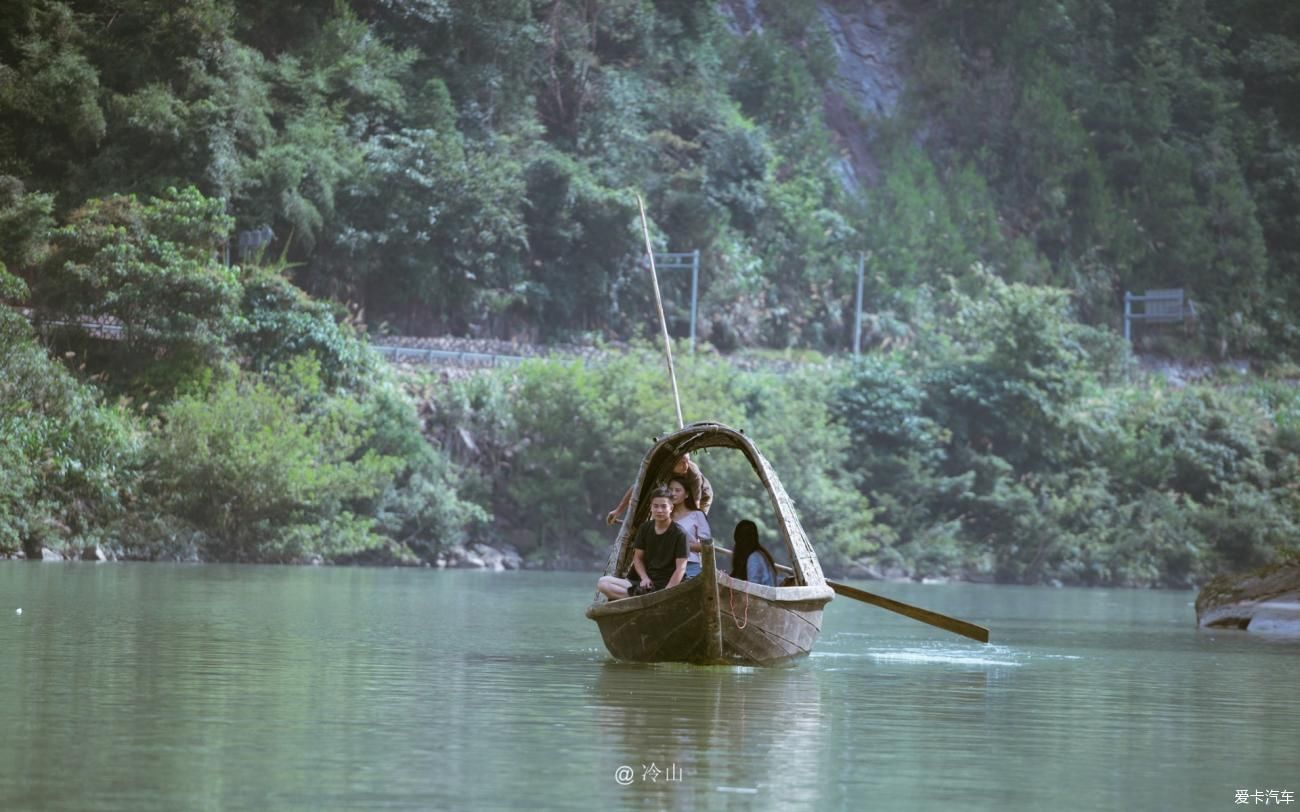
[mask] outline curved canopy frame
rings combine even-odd
[[[796,515],[793,504],[773,469],[754,444],[743,432],[715,422],[697,422],[689,425],[657,441],[644,458],[639,469],[623,525],[612,550],[605,571],[606,575],[624,572],[630,564],[632,556],[631,542],[637,527],[649,517],[647,495],[655,484],[668,478],[678,457],[699,449],[714,448],[733,448],[743,454],[769,494],[793,568],[799,585],[825,585],[825,579],[816,555]]]

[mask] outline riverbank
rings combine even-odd
[[[1227,575],[1216,577],[1201,590],[1196,602],[1197,621],[1199,626],[1207,628],[1230,628],[1262,633],[1300,636],[1300,557],[1298,559],[1241,575]]]
[[[529,561],[511,544],[494,545],[473,543],[449,545],[440,549],[431,559],[397,558],[370,555],[337,561],[327,561],[318,556],[300,561],[286,562],[286,566],[353,566],[371,568],[431,568],[443,570],[482,570],[494,572],[527,571],[550,572],[601,572],[607,560],[606,551],[583,560],[572,556],[559,560]],[[914,575],[896,567],[880,567],[869,561],[852,562],[846,567],[823,567],[826,577],[904,584],[911,583],[930,585],[950,583],[993,584],[992,578],[975,574],[941,577]],[[59,551],[43,547],[31,560],[35,562],[149,562],[158,560],[116,554],[112,549],[97,545],[77,551]],[[210,561],[193,556],[169,559],[163,563],[178,563],[223,565],[230,562]],[[26,561],[28,557],[20,550],[9,553],[0,550],[0,560]],[[1059,580],[1053,580],[1044,586],[1060,588],[1064,586]]]
[[[318,556],[287,564],[313,566],[337,563],[341,565],[430,567],[441,569],[481,569],[499,572],[526,569],[525,561],[516,549],[509,545],[493,546],[481,543],[450,545],[440,548],[429,561],[412,558],[394,559],[381,559],[374,557],[335,562],[329,562]],[[59,550],[43,547],[30,558],[22,549],[8,553],[0,550],[0,560],[27,560],[48,562],[83,561],[101,562],[154,560],[134,556],[122,555],[100,544],[76,550]],[[171,563],[227,563],[206,561],[195,554],[190,556],[171,559]],[[537,569],[551,569],[548,567],[533,567]]]
[[[605,551],[586,560],[571,558],[560,561],[528,562],[513,545],[506,544],[471,543],[442,546],[430,560],[366,557],[336,562],[325,561],[319,557],[290,563],[289,566],[315,566],[328,565],[375,567],[399,567],[478,570],[497,572],[530,570],[537,571],[600,572],[608,559]],[[855,562],[846,568],[836,568],[825,571],[829,577],[891,582],[936,584],[949,582],[988,583],[986,578],[915,578],[898,568],[881,569],[864,562]],[[30,560],[45,562],[78,562],[145,561],[150,559],[120,555],[100,544],[78,550],[58,550],[43,548]],[[228,562],[206,561],[196,555],[185,558],[173,559],[168,563],[219,564]],[[9,553],[0,550],[0,560],[24,561],[29,558],[22,550]]]

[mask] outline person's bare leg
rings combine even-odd
[[[616,600],[628,597],[628,590],[631,586],[631,582],[625,579],[614,576],[602,576],[599,580],[597,586],[598,591],[605,595],[610,600]]]

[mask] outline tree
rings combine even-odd
[[[32,288],[33,303],[41,319],[49,322],[110,317],[120,322],[127,352],[138,360],[209,364],[228,354],[227,341],[240,324],[237,308],[240,292],[236,270],[222,265],[219,250],[233,226],[220,201],[206,198],[192,187],[141,202],[133,195],[91,200],[70,215],[67,224],[52,231],[50,251]]]

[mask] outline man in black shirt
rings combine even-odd
[[[687,542],[685,534],[671,518],[672,500],[667,488],[660,487],[651,492],[650,506],[651,518],[638,528],[633,544],[633,571],[639,579],[638,583],[615,576],[603,576],[598,583],[598,590],[611,600],[615,600],[677,585],[683,579],[687,557]]]

